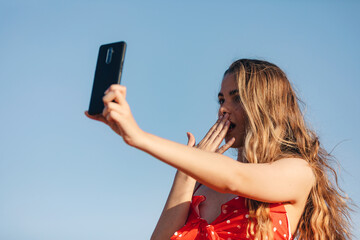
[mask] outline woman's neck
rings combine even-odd
[[[241,148],[238,148],[238,152],[237,161],[242,162],[246,162],[243,160],[245,160],[243,152],[243,149],[244,151],[243,147],[239,147]]]

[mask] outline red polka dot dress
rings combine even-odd
[[[171,240],[241,240],[254,239],[247,234],[247,227],[249,222],[248,218],[249,218],[248,210],[245,205],[245,199],[241,197],[236,197],[221,206],[221,214],[211,223],[209,223],[200,217],[199,208],[200,203],[206,200],[205,196],[193,196],[188,218],[185,226],[178,230],[171,238]],[[290,227],[284,206],[280,203],[276,204],[270,204],[270,217],[273,223],[274,240],[291,240],[291,236]]]

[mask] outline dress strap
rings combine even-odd
[[[196,186],[196,188],[194,190],[193,194],[203,185],[201,183],[197,182],[198,186]]]

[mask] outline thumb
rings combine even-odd
[[[96,120],[104,123],[107,124],[106,119],[100,114],[95,115],[91,115],[87,112],[89,111],[85,111],[85,115],[89,118],[93,120]]]
[[[188,132],[187,133],[188,141],[187,145],[191,147],[193,147],[195,144],[195,138],[192,133]]]

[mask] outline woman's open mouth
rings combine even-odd
[[[231,122],[230,123],[229,130],[227,131],[232,131],[236,126],[237,125]]]
[[[233,130],[236,126],[237,125],[231,122],[230,123],[230,124],[227,132],[225,137],[226,141],[230,139],[232,137],[233,137],[231,133],[232,133]]]

